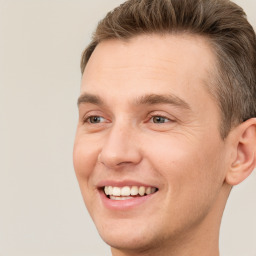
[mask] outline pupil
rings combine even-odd
[[[90,122],[93,123],[99,123],[100,121],[100,117],[96,116],[92,117],[90,117]]]
[[[158,117],[154,117],[153,120],[154,123],[164,123],[165,122],[165,118],[164,117],[156,116]]]

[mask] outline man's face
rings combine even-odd
[[[135,249],[152,247],[175,241],[182,237],[200,233],[202,237],[204,229],[209,231],[210,223],[218,227],[218,220],[225,203],[222,192],[228,156],[227,144],[220,138],[220,115],[216,102],[207,91],[207,82],[210,78],[215,61],[213,53],[203,38],[184,35],[168,35],[164,36],[151,35],[147,36],[139,36],[128,41],[111,40],[103,42],[96,47],[83,74],[79,104],[79,120],[74,148],[74,166],[84,200],[90,214],[102,238],[113,247]],[[104,192],[104,187],[110,195],[106,196]]]

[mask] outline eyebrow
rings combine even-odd
[[[95,95],[87,93],[84,93],[78,98],[77,103],[78,107],[81,103],[89,103],[97,105],[103,105],[103,102],[101,98]]]
[[[187,102],[175,95],[169,94],[170,95],[152,94],[149,94],[138,97],[135,101],[135,105],[150,105],[165,104],[169,104],[181,108],[185,109],[190,110],[191,108]],[[78,106],[83,103],[89,103],[97,105],[104,105],[103,101],[99,96],[92,94],[87,93],[83,93],[78,99],[77,104]]]
[[[168,95],[150,94],[139,97],[140,98],[136,99],[136,104],[139,105],[149,105],[164,104],[168,104],[176,106],[181,108],[190,110],[191,108],[187,102],[175,95],[170,94]]]

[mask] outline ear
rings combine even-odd
[[[249,176],[256,166],[256,118],[251,118],[235,128],[234,136],[235,140],[235,152],[234,159],[226,175],[226,182],[232,186],[236,185],[240,183]]]

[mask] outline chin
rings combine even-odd
[[[135,229],[134,228],[133,234],[125,232],[121,234],[120,235],[121,232],[109,234],[104,234],[102,235],[100,234],[104,242],[106,243],[112,248],[125,251],[133,251],[135,252],[151,250],[155,243],[152,240],[152,236],[151,238],[142,234]]]
[[[144,223],[140,220],[123,219],[115,222],[115,223],[108,222],[107,225],[102,225],[102,223],[96,226],[100,235],[104,242],[113,248],[124,251],[132,251],[137,252],[150,250],[157,247],[157,244],[163,244],[163,238],[157,235],[158,234],[157,230],[152,230],[153,224],[151,227],[150,222]],[[145,215],[144,220],[147,220],[147,217]]]

